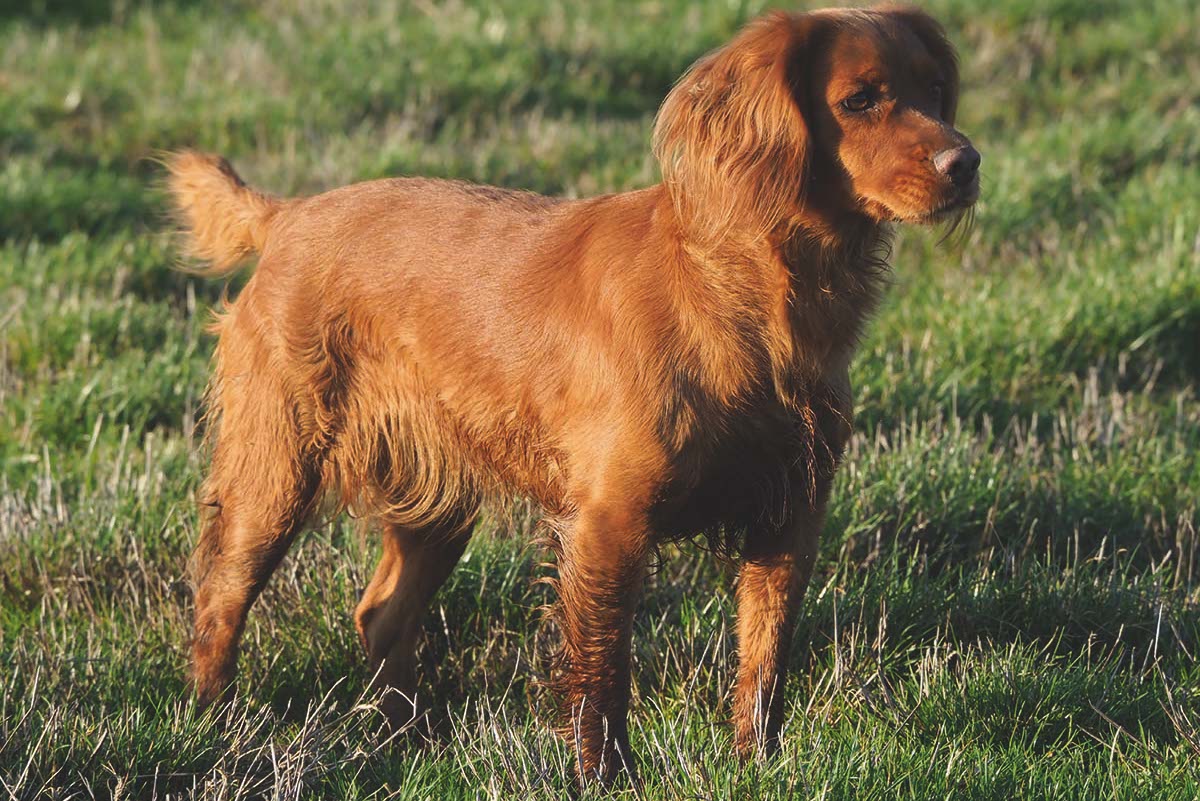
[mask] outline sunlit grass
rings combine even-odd
[[[338,2],[40,2],[0,14],[0,785],[11,798],[563,798],[573,757],[539,718],[539,556],[525,544],[526,514],[482,531],[428,617],[422,663],[432,736],[384,739],[350,614],[371,571],[375,542],[350,521],[325,526],[300,541],[250,616],[237,702],[217,716],[192,709],[185,686],[190,604],[185,562],[197,530],[192,495],[204,467],[196,426],[212,342],[203,329],[224,287],[177,272],[153,154],[185,145],[226,153],[252,182],[279,193],[307,192],[377,175],[435,174],[573,196],[624,190],[657,180],[648,137],[656,105],[689,61],[727,39],[762,3]],[[768,763],[743,767],[731,758],[727,695],[733,657],[731,567],[693,548],[667,549],[637,619],[633,732],[646,786],[617,792],[640,798],[1068,799],[1200,797],[1200,512],[1200,50],[1200,9],[1187,0],[977,3],[932,1],[962,53],[966,81],[959,122],[983,153],[984,196],[971,232],[940,245],[938,232],[904,230],[895,250],[893,286],[854,367],[858,432],[836,486],[825,543],[796,640],[783,754]]]

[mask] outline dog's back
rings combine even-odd
[[[321,465],[320,487],[343,506],[418,527],[477,504],[485,494],[531,494],[551,509],[563,504],[558,444],[563,420],[578,424],[577,436],[587,436],[585,414],[622,393],[620,373],[647,369],[621,360],[621,340],[639,336],[650,315],[632,312],[638,303],[662,311],[649,282],[638,291],[636,247],[622,249],[620,261],[587,249],[590,241],[645,237],[645,208],[655,198],[646,192],[574,202],[454,181],[397,178],[365,182],[302,199],[276,199],[247,187],[223,160],[186,152],[171,161],[171,188],[190,235],[191,253],[210,262],[208,274],[228,274],[256,252],[261,254],[255,273],[214,325],[220,337],[209,410],[223,428],[248,415],[259,419],[276,409],[272,430],[290,429],[298,459]],[[608,280],[608,271],[622,271],[623,283]],[[637,225],[621,224],[633,210]],[[548,416],[561,428],[547,430]]]

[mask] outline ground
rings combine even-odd
[[[532,516],[524,508],[488,524],[429,615],[424,653],[426,699],[440,720],[436,740],[384,743],[350,616],[378,544],[351,520],[323,527],[301,540],[250,617],[238,702],[218,718],[191,708],[186,685],[190,601],[185,560],[197,532],[193,496],[204,467],[200,406],[213,340],[203,330],[225,287],[177,271],[155,152],[189,145],[227,154],[253,183],[283,194],[398,173],[448,176],[573,196],[645,186],[657,179],[648,139],[655,108],[683,68],[763,8],[759,0],[697,4],[682,0],[530,3],[526,0],[173,2],[39,0],[0,9],[0,779],[11,798],[559,798],[568,792],[571,756],[537,715],[549,707],[536,694],[539,556],[523,543]],[[730,569],[692,547],[667,551],[637,620],[633,736],[647,785],[617,798],[1188,799],[1200,798],[1200,510],[1200,7],[1190,0],[930,1],[963,55],[962,126],[983,154],[983,196],[973,230],[941,242],[938,231],[904,230],[893,253],[894,283],[853,367],[859,432],[838,479],[823,550],[796,639],[783,750],[777,760],[742,768],[731,756],[727,697],[733,648]]]

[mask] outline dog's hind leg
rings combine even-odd
[[[249,610],[310,513],[321,481],[318,457],[304,454],[293,409],[269,370],[240,372],[237,381],[214,385],[215,410],[221,415],[210,475],[206,482],[202,499],[207,517],[194,553],[192,568],[196,585],[194,637],[192,647],[194,689],[201,705],[212,703],[230,687],[235,676],[239,642]]]
[[[429,602],[454,569],[471,537],[474,515],[462,515],[453,522],[419,529],[412,529],[391,523],[384,524],[382,554],[377,569],[356,610],[355,623],[373,669],[377,674],[377,686],[389,688],[382,701],[383,709],[394,726],[399,727],[413,720],[417,714],[415,654],[422,628],[422,620]]]

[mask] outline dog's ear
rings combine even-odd
[[[958,102],[959,90],[959,68],[957,54],[940,23],[920,8],[905,6],[885,6],[883,10],[893,15],[914,32],[940,66],[944,83],[944,90],[942,94],[942,119],[950,125],[954,124]]]
[[[727,237],[735,225],[740,233],[763,235],[787,220],[800,201],[810,140],[801,107],[802,89],[798,64],[810,26],[808,16],[777,12],[750,23],[731,43],[696,62],[667,96],[657,116],[653,147],[677,213],[693,241],[715,243]]]

